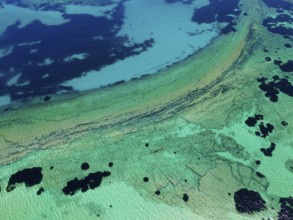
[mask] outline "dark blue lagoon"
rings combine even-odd
[[[203,9],[209,10],[209,5],[207,1],[198,2],[194,1],[159,1],[152,3],[145,1],[116,1],[91,5],[74,3],[51,5],[47,4],[33,5],[29,6],[22,2],[18,1],[13,3],[4,1],[1,10],[4,19],[0,41],[1,60],[0,73],[0,97],[12,100],[25,100],[31,97],[81,90],[91,89],[138,77],[155,72],[173,63],[181,60],[192,54],[209,43],[215,37],[219,34],[220,30],[216,23],[216,19],[205,18]],[[219,14],[223,17],[230,13],[228,22],[232,21],[235,16],[240,13],[238,1],[232,1],[230,9],[223,12],[218,10],[222,7],[220,3],[216,6],[212,16]],[[201,18],[195,17],[198,13],[202,13]],[[222,30],[227,31],[229,25]],[[197,8],[200,8],[197,14]]]

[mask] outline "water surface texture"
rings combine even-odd
[[[293,69],[293,5],[291,0],[92,0],[85,1],[49,0],[1,0],[0,5],[0,193],[0,219],[90,219],[139,220],[148,219],[201,220],[268,219],[293,220],[293,101],[292,73]]]

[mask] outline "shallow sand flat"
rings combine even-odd
[[[292,173],[285,166],[285,162],[292,157],[292,105],[290,97],[280,93],[278,103],[271,103],[258,88],[259,83],[255,79],[263,74],[269,78],[279,71],[278,66],[263,61],[265,56],[281,56],[282,60],[288,58],[291,51],[281,51],[278,55],[274,55],[274,49],[283,45],[285,41],[279,37],[270,35],[261,24],[261,12],[264,6],[252,6],[250,1],[244,1],[244,8],[250,7],[249,13],[255,14],[255,18],[245,17],[240,22],[241,27],[237,33],[219,37],[206,49],[158,74],[116,86],[77,95],[53,97],[51,102],[40,104],[36,100],[17,110],[1,115],[0,120],[1,161],[0,176],[1,196],[0,207],[7,206],[7,201],[11,204],[3,214],[8,219],[13,219],[17,216],[26,215],[28,219],[39,219],[46,215],[48,219],[92,219],[143,219],[254,219],[269,218],[276,219],[279,206],[278,197],[290,197],[292,193],[288,183],[292,182]],[[63,195],[62,189],[68,181],[76,177],[82,178],[90,172],[110,171],[111,175],[103,179],[101,187],[84,193],[78,192],[74,196]],[[266,202],[267,209],[255,214],[240,213],[235,209],[234,192],[242,188],[257,191]],[[36,166],[42,167],[43,179],[41,185],[28,188],[19,185],[14,191],[7,193],[5,189],[10,175],[21,169]],[[256,137],[255,128],[248,127],[244,122],[249,116],[262,113],[266,122],[275,124],[275,130],[266,138]],[[265,157],[259,149],[270,144],[274,141],[277,146],[272,157]],[[90,163],[89,171],[80,170],[80,165],[84,162]],[[42,186],[46,190],[41,196],[36,195],[37,189]],[[263,48],[270,48],[271,52],[267,55],[262,52]],[[290,126],[284,127],[279,123],[285,119]],[[186,193],[189,197],[188,201],[183,201],[182,196]],[[255,174],[259,170],[265,177],[261,178]],[[12,204],[19,204],[19,209],[15,211]],[[262,160],[258,167],[254,160]],[[148,177],[150,181],[144,182],[143,177]],[[109,167],[108,162],[113,162],[113,166]],[[159,189],[160,195],[154,194]]]
[[[0,28],[0,36],[3,35],[3,34],[6,29],[6,28],[19,22],[18,28],[19,27],[23,27],[27,25],[37,19],[38,19],[43,23],[49,25],[56,25],[61,24],[66,22],[67,21],[63,18],[61,13],[52,11],[46,12],[41,12],[29,9],[30,8],[24,8],[18,7],[14,5],[4,5],[4,9],[1,9],[2,24]],[[29,42],[23,42],[26,43],[31,43]],[[10,16],[13,14],[15,16]]]

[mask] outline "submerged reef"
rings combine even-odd
[[[265,209],[266,207],[266,203],[263,199],[259,194],[259,193],[252,190],[249,190],[244,188],[239,190],[234,193],[234,199],[236,208],[238,212],[243,213],[247,213],[251,214],[255,212],[259,212]]]
[[[241,14],[241,10],[239,6],[240,0],[213,0],[215,1],[211,1],[208,5],[196,10],[191,20],[200,23],[206,23],[221,22],[228,23],[223,27],[221,31],[223,34],[227,34],[231,32],[236,31],[235,27],[237,23],[236,22],[237,17]]]
[[[62,190],[65,195],[69,195],[73,196],[77,191],[85,192],[89,190],[89,189],[93,189],[92,190],[100,186],[104,177],[107,177],[111,175],[111,173],[107,171],[102,172],[98,171],[98,172],[88,174],[85,178],[81,179],[75,178],[74,179],[67,182],[67,184]]]
[[[6,190],[8,192],[9,192],[13,191],[16,187],[17,183],[18,184],[24,183],[26,187],[32,187],[32,186],[40,184],[42,180],[43,176],[41,170],[42,172],[42,168],[40,167],[34,167],[32,168],[27,168],[19,171],[14,174],[12,174],[8,182],[8,184]]]

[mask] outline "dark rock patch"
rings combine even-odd
[[[261,173],[257,171],[256,174],[259,178],[265,178],[265,176]]]
[[[279,76],[275,75],[272,77],[274,80],[279,80],[281,78]]]
[[[183,201],[187,202],[189,199],[189,198],[188,194],[184,193],[182,197]]]
[[[272,59],[269,57],[265,57],[265,61],[270,62]]]
[[[266,126],[263,122],[259,123],[259,125],[258,122],[258,121],[262,121],[264,119],[263,115],[259,114],[255,114],[254,116],[251,116],[247,118],[245,122],[247,126],[252,127],[254,127],[258,124],[259,128],[259,129],[260,130],[255,132],[256,135],[264,138],[268,136],[274,129],[274,125],[270,124],[271,123],[266,123]]]
[[[264,155],[268,157],[272,157],[272,152],[275,150],[276,144],[272,142],[269,148],[261,148],[260,151],[263,152]]]
[[[257,79],[260,83],[259,88],[263,91],[265,92],[265,96],[269,98],[271,102],[277,102],[278,100],[278,94],[281,92],[287,95],[292,97],[293,95],[293,87],[290,81],[289,82],[287,78],[273,78],[273,80],[272,81],[268,81],[268,79],[264,77],[262,77]]]
[[[293,28],[290,28],[290,26],[283,25],[283,23],[287,23],[289,24],[293,22],[293,17],[287,14],[280,14],[275,17],[276,18],[270,17],[268,17],[264,19],[262,23],[267,29],[269,31],[273,33],[281,35],[286,38],[288,38],[288,36],[292,37],[293,35]]]
[[[293,10],[293,7],[291,3],[290,5],[290,3],[283,0],[277,0],[279,1],[273,0],[263,0],[263,1],[267,6],[271,8],[275,8],[279,10],[280,11],[284,11],[281,9],[289,10]]]
[[[282,121],[281,124],[284,126],[288,126],[288,123],[286,121]]]
[[[260,136],[261,135],[259,131],[257,131],[255,132],[256,136]]]
[[[284,72],[293,72],[293,60],[290,60],[285,63],[279,65],[279,68]]]
[[[272,124],[268,123],[265,125],[264,125],[263,121],[259,126],[260,131],[260,135],[257,135],[264,138],[265,138],[271,133],[273,132],[274,128],[274,126]]]
[[[104,177],[107,177],[111,175],[111,173],[107,171],[102,172],[98,171],[98,172],[88,174],[85,178],[81,179],[75,178],[74,179],[67,182],[67,184],[62,190],[65,195],[69,195],[72,196],[79,191],[83,192],[83,193],[89,190],[89,189],[93,189],[92,190],[100,186]]]
[[[45,191],[43,187],[42,187],[40,188],[39,188],[38,192],[37,190],[37,195],[40,195]]]
[[[156,195],[160,195],[162,193],[158,190],[156,190],[155,193]]]
[[[256,212],[259,212],[265,209],[266,207],[266,203],[262,198],[259,193],[252,190],[249,190],[244,188],[239,190],[234,193],[234,198],[236,210],[240,213],[245,213],[252,214]]]
[[[204,23],[212,23],[217,21],[220,22],[227,23],[227,25],[223,27],[221,32],[224,34],[227,34],[233,31],[236,31],[235,27],[236,23],[235,19],[241,14],[241,10],[239,6],[239,0],[213,0],[215,1],[210,1],[210,4],[202,7],[198,9],[196,9],[192,18],[192,21],[199,23],[199,24]]]
[[[6,190],[8,192],[10,192],[16,188],[16,184],[19,184],[24,183],[26,187],[31,187],[38,184],[42,181],[43,176],[41,170],[42,172],[42,168],[40,167],[34,167],[32,168],[27,168],[17,172],[14,174],[12,174],[8,182],[8,184]]]
[[[288,197],[290,198],[280,198],[279,202],[280,204],[280,209],[278,213],[278,220],[292,220],[293,218],[293,197]]]
[[[274,63],[274,64],[279,66],[280,65],[283,63],[281,60],[276,60],[275,58]]]
[[[81,164],[81,169],[84,170],[88,170],[89,168],[89,164],[86,162],[85,162]]]
[[[250,127],[254,127],[257,123],[259,120],[263,120],[263,115],[259,114],[255,114],[254,117],[248,117],[246,121],[244,122]]]
[[[46,102],[51,100],[51,96],[45,96],[43,100],[44,101]]]

